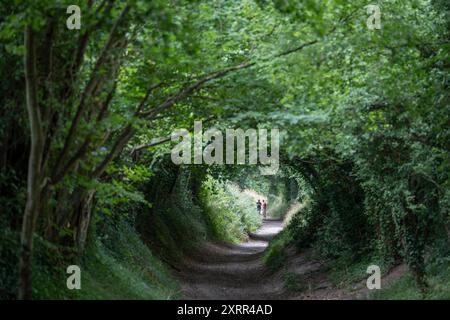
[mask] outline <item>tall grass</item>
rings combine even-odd
[[[65,259],[60,249],[36,235],[35,242],[35,251],[33,267],[33,299],[173,299],[179,297],[179,285],[165,264],[160,261],[141,240],[133,225],[123,220],[113,222],[107,221],[107,225],[101,237],[96,235],[90,243],[82,260],[77,262]],[[2,264],[0,278],[1,282],[0,299],[14,299],[17,289],[17,268],[18,260],[17,253],[10,249],[16,247],[19,234],[11,232],[3,232],[0,243],[0,252],[2,252],[2,260],[7,257],[7,263]],[[67,276],[66,271],[68,266],[74,264],[79,265],[81,269],[81,290],[69,290],[66,285]]]
[[[219,182],[211,177],[207,177],[202,186],[200,197],[205,213],[208,218],[214,236],[219,239],[226,242],[236,243],[245,240],[248,236],[248,232],[254,232],[261,224],[261,219],[257,213],[255,204],[253,198],[248,194],[243,192],[237,185],[226,182]]]

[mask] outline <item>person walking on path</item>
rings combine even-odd
[[[260,213],[261,215],[261,202],[258,198],[258,200],[256,204],[257,210],[259,215]]]
[[[266,219],[267,205],[267,203],[264,199],[262,202],[262,214],[264,219]]]

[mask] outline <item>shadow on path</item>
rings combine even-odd
[[[186,260],[181,273],[182,291],[183,297],[189,299],[273,299],[280,298],[283,293],[283,284],[281,280],[272,278],[262,262],[262,254],[271,239],[283,229],[283,222],[279,220],[268,220],[263,221],[261,228],[257,232],[249,234],[249,241],[236,245],[207,242],[189,257]]]

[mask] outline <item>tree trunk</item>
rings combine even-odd
[[[44,143],[40,112],[38,105],[37,96],[36,59],[36,47],[34,34],[30,26],[27,26],[25,30],[25,62],[26,96],[30,128],[31,144],[29,159],[27,181],[27,200],[22,223],[21,242],[21,252],[19,266],[19,286],[18,299],[32,299],[32,265],[33,239],[37,218],[39,214],[41,192],[42,176],[41,166]]]
[[[77,243],[80,254],[84,251],[85,246],[87,237],[87,234],[90,223],[94,200],[94,197],[96,190],[89,190],[86,195],[82,200],[82,204],[80,208],[77,235]]]

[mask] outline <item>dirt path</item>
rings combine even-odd
[[[288,250],[286,260],[282,268],[276,272],[270,272],[264,265],[262,261],[263,252],[272,238],[282,230],[283,224],[281,220],[266,220],[258,231],[250,236],[249,241],[236,245],[229,245],[221,243],[206,243],[187,259],[179,274],[182,285],[182,296],[186,299],[204,299],[223,300],[236,299],[263,300],[286,299],[312,299],[316,300],[341,299],[366,299],[369,292],[365,286],[365,280],[354,284],[351,288],[343,289],[337,288],[330,282],[321,262],[313,259],[308,252],[299,253],[294,250]],[[405,266],[398,266],[382,278],[383,283],[388,283],[402,276],[406,271]],[[299,281],[300,290],[288,291],[285,287],[285,275],[294,275]]]
[[[271,238],[282,230],[282,221],[276,220],[266,220],[258,231],[250,236],[249,241],[236,245],[230,245],[215,243],[208,243],[186,261],[186,265],[181,273],[183,297],[189,299],[275,299],[280,298],[284,295],[283,282],[269,274],[262,261],[262,254]]]

